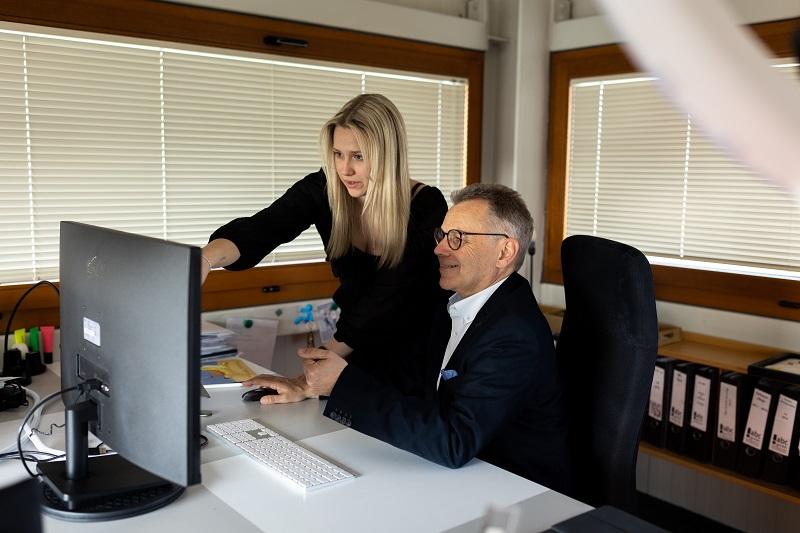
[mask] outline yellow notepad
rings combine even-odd
[[[257,375],[242,359],[234,358],[214,361],[213,364],[201,365],[201,382],[205,387],[214,386],[235,386]]]

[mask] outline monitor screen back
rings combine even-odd
[[[199,427],[200,249],[195,247],[73,222],[62,222],[60,239],[61,327],[62,387],[70,387],[85,379],[98,378],[109,388],[106,392],[92,391],[89,395],[98,406],[98,420],[91,430],[125,459],[158,476],[184,486],[200,481]],[[64,399],[72,402],[77,395],[73,394]]]

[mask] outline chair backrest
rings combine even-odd
[[[652,380],[658,344],[657,313],[650,264],[640,251],[621,243],[585,235],[575,235],[564,240],[561,250],[566,309],[557,344],[557,354],[565,382],[569,427],[569,444],[576,490],[573,496],[592,505],[608,504],[631,511],[635,508],[635,470],[641,426]]]

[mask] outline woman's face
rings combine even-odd
[[[333,152],[338,176],[352,198],[364,199],[369,185],[370,167],[364,156],[353,132],[350,128],[336,126],[334,130],[333,139]]]

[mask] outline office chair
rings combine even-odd
[[[636,508],[635,471],[641,427],[654,371],[658,340],[657,316],[650,264],[639,250],[617,242],[585,235],[575,235],[564,240],[561,250],[566,309],[556,349],[564,380],[568,418],[570,455],[572,459],[574,491],[570,496],[596,506],[607,504],[632,512]]]

